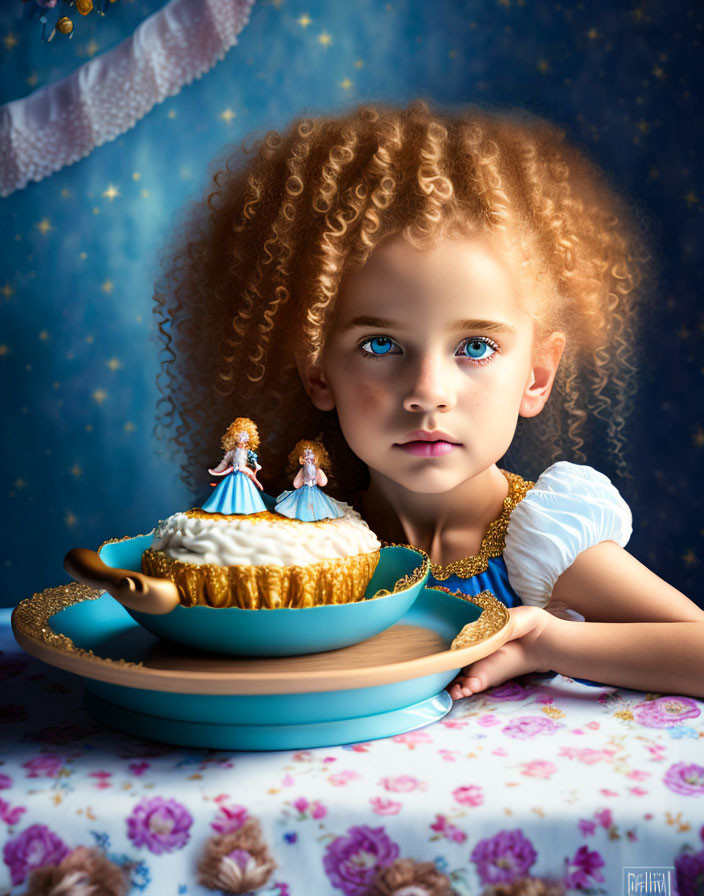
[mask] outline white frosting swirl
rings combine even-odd
[[[152,549],[164,551],[169,558],[192,564],[213,564],[225,566],[246,565],[262,565],[297,566],[313,564],[322,560],[343,558],[380,550],[380,542],[355,510],[343,502],[338,502],[344,511],[344,516],[311,523],[293,523],[288,519],[265,519],[235,515],[221,519],[190,517],[184,512],[177,513],[160,522],[155,530]]]

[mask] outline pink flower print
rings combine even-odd
[[[599,730],[600,728],[600,723],[596,721],[592,721],[588,723],[584,726],[592,730]]]
[[[651,776],[651,773],[641,770],[635,769],[631,771],[625,776],[633,780],[645,780]]]
[[[244,806],[238,805],[232,805],[220,804],[218,811],[219,813],[215,821],[211,823],[211,827],[221,835],[230,834],[238,830],[244,823],[247,818],[247,810]],[[224,799],[229,799],[226,795]]]
[[[547,705],[554,703],[554,698],[546,694],[539,694],[536,698],[536,702]]]
[[[350,770],[346,770],[332,774],[328,777],[328,781],[334,786],[345,786],[349,781],[354,780],[360,777],[358,772]]]
[[[409,792],[418,789],[420,783],[417,778],[409,775],[402,775],[400,776],[383,778],[377,783],[388,791],[395,792]]]
[[[431,829],[441,833],[447,839],[453,842],[461,843],[465,841],[467,835],[458,828],[449,822],[444,815],[436,814],[436,820],[430,825]]]
[[[615,798],[619,796],[619,792],[612,790],[608,788],[603,788],[598,792],[603,796],[609,798]]]
[[[150,762],[142,761],[140,762],[133,762],[128,765],[128,770],[134,775],[139,777],[139,776],[143,775],[150,766]]]
[[[594,881],[601,883],[605,880],[599,869],[606,865],[600,854],[595,851],[590,851],[585,844],[577,852],[568,867],[564,882],[569,889],[586,889],[591,886]]]
[[[502,721],[501,717],[491,713],[488,713],[481,716],[477,719],[477,724],[483,727],[489,727],[501,724]]]
[[[461,719],[455,718],[448,718],[446,717],[440,721],[440,724],[449,729],[461,729],[467,726],[467,721]]]
[[[501,747],[497,747],[496,749],[492,750],[492,754],[498,756],[504,757],[508,755],[508,751],[505,748]]]
[[[702,796],[704,792],[704,767],[695,763],[677,763],[669,768],[665,774],[663,780],[666,786],[674,792],[684,796]]]
[[[328,756],[323,759],[324,764],[325,763],[330,763],[335,762],[337,761],[337,757],[333,756]]]
[[[609,829],[613,823],[612,814],[609,809],[605,809],[594,813],[594,817],[599,825],[606,829]]]
[[[586,819],[580,819],[578,823],[579,830],[583,836],[589,836],[594,834],[596,830],[596,826],[593,821]]]
[[[547,760],[535,760],[523,764],[522,774],[529,777],[533,777],[546,780],[550,778],[557,770],[555,764]]]
[[[484,793],[481,787],[474,785],[465,786],[459,787],[451,792],[456,801],[462,805],[475,807],[484,804]]]
[[[176,851],[184,846],[189,838],[189,830],[194,820],[184,805],[172,799],[166,800],[159,796],[144,799],[136,806],[127,820],[128,837],[136,847],[145,846],[154,854]]]
[[[295,783],[295,778],[289,774],[286,774],[282,780],[282,787],[292,787]]]
[[[40,754],[34,758],[23,763],[22,766],[28,770],[27,778],[52,777],[56,777],[63,766],[64,762],[63,757],[53,754]]]
[[[318,819],[324,817],[327,813],[327,809],[317,800],[311,804],[305,797],[300,797],[293,802],[293,805],[300,814],[300,815],[305,817],[307,810],[310,810],[309,814],[311,818]]]
[[[387,798],[377,797],[370,798],[370,800],[374,813],[381,815],[396,815],[402,810],[402,803]]]
[[[675,726],[685,720],[698,717],[701,713],[696,701],[688,697],[670,696],[663,696],[650,701],[645,701],[633,708],[633,715],[636,722],[647,727],[662,728],[667,728]]]
[[[303,815],[308,807],[309,804],[307,799],[304,797],[300,797],[292,803],[293,805],[299,813]]]
[[[6,843],[3,852],[3,858],[10,871],[12,885],[17,885],[23,883],[30,871],[48,865],[57,865],[68,855],[69,849],[57,835],[44,825],[36,824],[26,829],[17,836]]]
[[[507,702],[522,700],[527,698],[529,692],[524,686],[514,680],[510,680],[494,688],[487,691],[487,696],[491,697],[492,699]]]
[[[399,847],[387,835],[383,827],[373,828],[364,825],[349,828],[346,835],[338,837],[327,846],[323,861],[324,868],[332,885],[343,892],[346,896],[363,896],[372,885],[380,870],[392,865],[399,855]]]
[[[112,786],[109,779],[112,775],[112,773],[108,771],[96,771],[90,773],[90,777],[96,778],[95,787],[99,789],[106,789]]]
[[[26,807],[11,807],[10,804],[1,799],[0,800],[0,817],[7,825],[14,825],[18,823],[22,814],[26,811]]]
[[[410,749],[414,749],[417,744],[433,743],[433,739],[427,732],[420,730],[416,730],[392,737],[394,742],[406,744]]]
[[[654,744],[652,745],[648,745],[647,749],[651,754],[654,760],[658,761],[663,759],[666,755],[666,749],[664,745],[658,744]]]
[[[8,724],[16,722],[26,721],[29,717],[29,715],[23,706],[14,704],[6,704],[0,707],[0,724]]]
[[[561,747],[558,754],[567,758],[576,759],[586,765],[593,765],[603,760],[609,760],[613,754],[613,751],[599,750],[588,748]]]
[[[312,805],[311,813],[311,817],[316,820],[324,817],[327,813],[327,809],[318,801],[314,801]]]
[[[512,831],[500,831],[493,837],[480,840],[470,855],[471,860],[475,863],[477,872],[483,884],[510,883],[526,875],[538,856],[531,843],[518,829]]]
[[[0,773],[0,790],[10,788],[12,785],[12,781],[11,777],[3,773]]]
[[[636,796],[642,796],[646,795],[650,792],[645,789],[637,787],[629,788],[629,792]]]
[[[460,755],[459,751],[456,751],[444,749],[439,749],[438,754],[444,761],[451,762],[455,762],[458,755]]]
[[[558,724],[553,720],[547,717],[539,716],[525,716],[512,719],[502,730],[503,733],[510,737],[523,740],[529,739],[544,734],[554,735],[564,726]]]

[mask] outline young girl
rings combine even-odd
[[[234,154],[216,174],[206,201],[195,208],[155,302],[166,354],[159,383],[163,396],[162,427],[173,427],[188,482],[197,474],[203,445],[215,439],[234,408],[253,415],[266,435],[262,448],[267,470],[284,472],[286,445],[309,432],[321,432],[336,470],[336,496],[353,503],[382,540],[418,545],[431,556],[433,581],[472,596],[487,587],[511,608],[510,640],[494,654],[466,668],[448,690],[457,699],[525,673],[550,670],[619,686],[704,697],[704,611],[623,550],[631,533],[631,512],[610,480],[585,463],[586,423],[604,429],[619,473],[627,474],[623,429],[636,379],[634,352],[649,260],[636,225],[598,170],[549,122],[524,114],[467,107],[449,111],[418,100],[404,108],[374,103],[336,115],[298,118],[282,133],[268,132],[253,149]],[[540,471],[534,482],[499,465],[510,446],[519,472]]]
[[[248,514],[266,511],[267,507],[259,494],[263,487],[256,476],[256,472],[261,469],[255,450],[259,444],[259,437],[257,427],[251,419],[238,417],[230,425],[221,440],[221,447],[225,453],[217,468],[207,470],[213,475],[226,477],[212,492],[202,506],[202,510],[226,514]]]

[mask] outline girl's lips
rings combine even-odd
[[[447,454],[457,447],[456,444],[441,440],[433,441],[411,441],[401,444],[397,443],[395,446],[415,456],[434,457],[441,456]]]

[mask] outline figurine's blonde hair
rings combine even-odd
[[[341,497],[347,497],[368,483],[368,470],[345,444],[335,412],[317,411],[305,393],[294,359],[293,346],[311,361],[321,357],[334,303],[348,275],[359,269],[382,242],[399,236],[418,248],[432,246],[445,237],[484,238],[513,265],[519,299],[536,320],[539,338],[557,328],[568,335],[554,388],[555,396],[537,418],[519,420],[515,464],[524,476],[541,470],[547,461],[565,455],[583,463],[587,419],[603,426],[619,473],[626,474],[623,428],[635,389],[637,323],[643,276],[649,257],[640,226],[599,169],[566,140],[561,128],[521,111],[461,107],[456,110],[433,108],[427,100],[415,100],[405,108],[386,103],[367,104],[339,114],[298,117],[282,132],[269,131],[251,147],[235,151],[215,174],[205,202],[195,204],[154,301],[164,352],[158,386],[162,394],[156,434],[169,430],[183,455],[184,478],[194,483],[209,445],[222,429],[233,399],[264,426],[263,462],[276,487],[284,487],[285,447],[304,432],[322,431],[335,466]]]
[[[315,456],[316,464],[324,469],[330,484],[331,464],[328,453],[321,440],[307,440],[303,439],[298,441],[288,457],[287,472],[289,476],[294,475],[297,471],[300,465],[299,458],[306,449],[312,450]]]
[[[237,446],[237,434],[244,432],[248,435],[248,440],[247,445],[249,449],[256,451],[260,443],[257,427],[253,421],[246,417],[237,417],[230,425],[222,437],[221,444],[223,450],[228,451]]]

